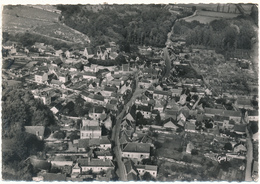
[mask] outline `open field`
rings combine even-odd
[[[89,42],[89,37],[65,25],[59,23],[58,20],[60,14],[37,8],[26,6],[6,6],[3,10],[3,32],[13,33],[24,32],[29,31],[27,32],[32,32],[49,37],[60,39],[66,41],[81,43]]]
[[[195,16],[188,17],[190,18],[185,19],[185,21],[190,22],[194,21],[195,20],[205,24],[217,19],[225,18],[229,19],[227,18],[233,18],[238,16],[240,14],[230,13],[215,12],[211,11],[203,11],[199,10],[199,12],[198,10]]]

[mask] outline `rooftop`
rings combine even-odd
[[[123,149],[123,152],[131,152],[146,153],[150,153],[150,144],[146,143],[138,143],[130,142],[132,143],[128,143]]]

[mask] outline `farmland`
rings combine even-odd
[[[209,23],[214,20],[224,18],[234,18],[238,16],[240,14],[230,13],[217,12],[209,11],[204,11],[198,10],[197,12],[196,10],[196,15],[194,16],[189,17],[185,19],[185,21],[190,22],[194,21],[195,20],[205,24]]]
[[[83,43],[90,41],[87,36],[75,30],[64,25],[59,23],[58,21],[60,14],[59,14],[41,9],[27,6],[5,6],[3,10],[3,32],[6,32],[14,34],[20,32],[27,32],[36,33],[45,36],[53,38],[60,39],[64,41],[68,41],[72,42]]]

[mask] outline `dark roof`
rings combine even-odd
[[[127,180],[130,181],[137,181],[138,180],[138,176],[132,172],[127,175]]]
[[[94,153],[98,156],[112,156],[112,152],[108,150],[101,150],[99,151],[95,151]]]
[[[205,108],[205,114],[210,114],[219,115],[223,114],[223,110],[221,109]]]
[[[215,120],[213,121],[220,121],[229,120],[229,117],[219,115],[215,115],[213,119]]]
[[[248,116],[258,116],[258,111],[256,110],[252,110],[248,111]]]
[[[114,87],[110,87],[106,86],[104,89],[104,91],[116,92],[117,90],[118,89]]]
[[[241,117],[241,113],[238,111],[228,110],[224,110],[223,112],[224,116],[232,116]]]
[[[111,143],[107,136],[102,136],[100,140],[100,144],[111,144]]]
[[[237,100],[237,104],[240,105],[252,105],[251,102],[251,100],[250,99],[246,99],[238,98]]]
[[[154,94],[159,94],[168,96],[169,94],[169,92],[167,91],[154,90]]]
[[[94,94],[93,99],[101,101],[104,101],[104,97],[100,95]]]
[[[90,130],[94,131],[95,130],[99,131],[100,130],[101,132],[101,128],[98,126],[84,126],[80,129],[83,130]]]
[[[88,113],[103,113],[104,109],[102,106],[97,106],[93,107],[93,110]]]
[[[135,109],[141,111],[151,112],[151,108],[148,106],[139,106]]]
[[[146,143],[138,143],[130,142],[132,143],[128,143],[123,149],[123,152],[130,152],[145,153],[150,153],[150,144]]]
[[[112,164],[111,160],[95,159],[79,159],[78,162],[80,166],[94,166],[101,167],[99,166],[110,167],[114,167],[113,162]]]
[[[134,168],[134,162],[130,159],[129,159],[124,163],[126,170],[126,174],[129,174],[132,170],[136,170]]]
[[[66,174],[61,174],[49,173],[45,173],[44,175],[43,173],[44,181],[66,181]]]
[[[89,139],[79,139],[78,146],[78,148],[85,148],[89,147]]]
[[[55,58],[57,59],[53,60],[53,63],[58,65],[62,64],[62,60],[59,58]]]
[[[246,125],[242,125],[236,124],[234,126],[234,131],[237,132],[245,133],[246,131]]]

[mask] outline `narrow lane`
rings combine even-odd
[[[136,89],[132,97],[129,101],[124,107],[124,108],[121,112],[116,118],[116,124],[113,128],[112,136],[112,140],[114,140],[115,144],[114,151],[116,158],[116,159],[118,166],[118,172],[120,180],[121,181],[127,181],[127,177],[126,170],[124,164],[122,160],[122,155],[121,151],[119,138],[120,130],[120,125],[122,121],[124,115],[127,110],[128,109],[129,109],[138,96],[141,96],[144,91],[144,90],[139,88],[139,83],[137,73],[136,76]]]

